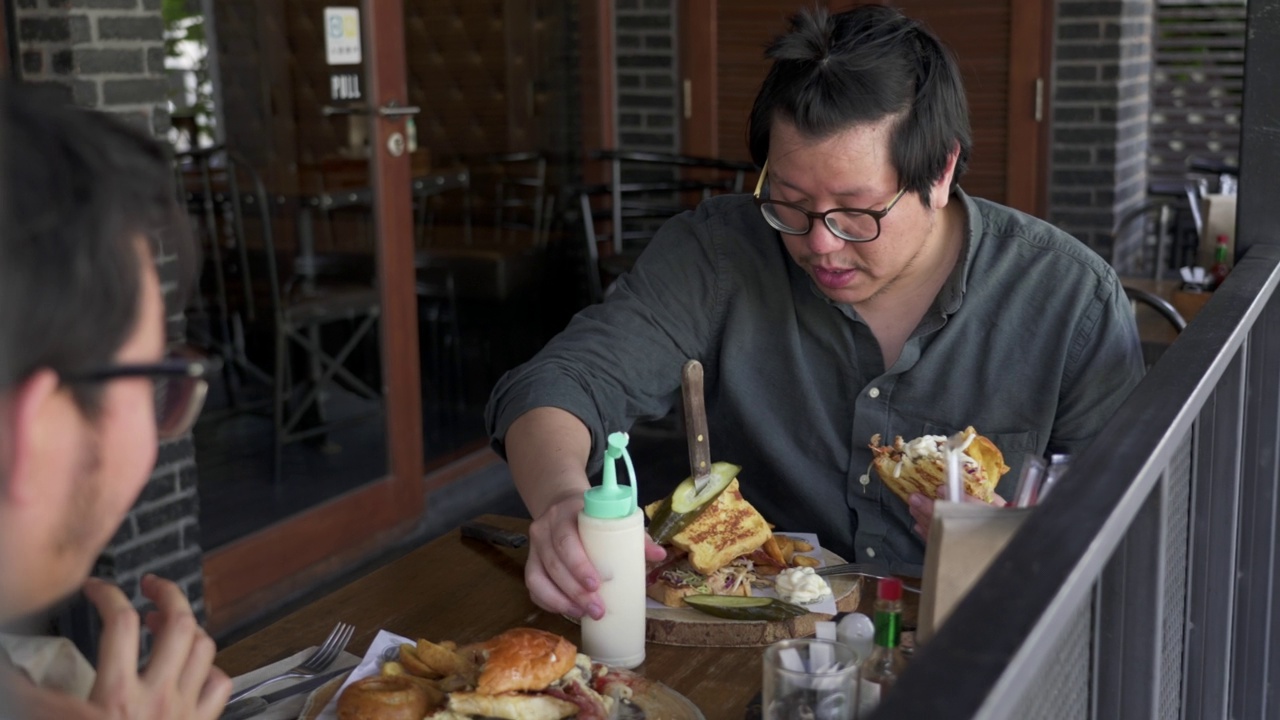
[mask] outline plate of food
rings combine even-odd
[[[415,641],[383,630],[375,637],[363,659],[346,679],[318,689],[302,718],[309,720],[458,720],[469,718],[504,718],[510,720],[584,720],[666,718],[673,720],[704,720],[703,714],[687,698],[661,683],[631,672],[594,662],[563,637],[537,628],[514,628],[482,642],[465,645],[419,639]]]
[[[824,580],[813,573],[814,568],[845,562],[839,556],[821,548],[816,535],[805,533],[776,533],[763,516],[745,499],[737,477],[740,468],[726,462],[712,465],[712,480],[697,499],[691,478],[683,482],[669,497],[645,507],[651,535],[668,550],[667,560],[649,569],[646,635],[650,642],[673,645],[742,647],[767,645],[777,640],[814,634],[814,623],[832,618],[837,612],[855,610],[860,599],[858,577],[839,576]]]

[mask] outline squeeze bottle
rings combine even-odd
[[[596,661],[618,668],[633,668],[644,662],[646,609],[644,542],[645,533],[642,513],[638,506],[634,468],[626,448],[628,436],[622,432],[609,435],[601,485],[587,490],[584,495],[584,507],[578,518],[579,534],[587,554],[599,574],[600,585],[598,590],[605,612],[601,620],[582,617],[582,649]],[[631,485],[618,485],[615,463],[619,457],[625,460]]]

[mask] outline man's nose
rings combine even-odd
[[[825,255],[839,251],[846,245],[846,241],[834,234],[824,222],[815,220],[812,224],[810,231],[805,237],[811,252],[818,255]]]

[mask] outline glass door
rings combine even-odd
[[[402,0],[287,0],[281,3],[222,0],[202,4],[219,107],[188,127],[212,137],[212,149],[193,151],[184,182],[215,211],[200,217],[220,268],[205,270],[207,337],[233,371],[223,376],[223,402],[194,433],[200,474],[206,606],[215,634],[371,556],[408,532],[424,510],[423,441],[414,260],[413,178],[429,168],[429,159],[415,149],[405,70],[404,12]],[[276,267],[249,276],[256,258]],[[229,527],[251,517],[257,525],[232,532]],[[243,455],[247,445],[267,449]]]

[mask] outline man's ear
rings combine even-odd
[[[930,189],[930,199],[933,209],[938,210],[945,208],[949,201],[952,182],[957,164],[960,147],[957,141],[953,147],[947,158],[947,163],[942,174]]]
[[[0,400],[0,492],[8,502],[23,503],[30,500],[40,484],[37,469],[41,464],[41,455],[57,446],[57,433],[68,431],[65,426],[60,429],[58,400],[60,385],[57,373],[48,369],[42,369],[32,374]]]

